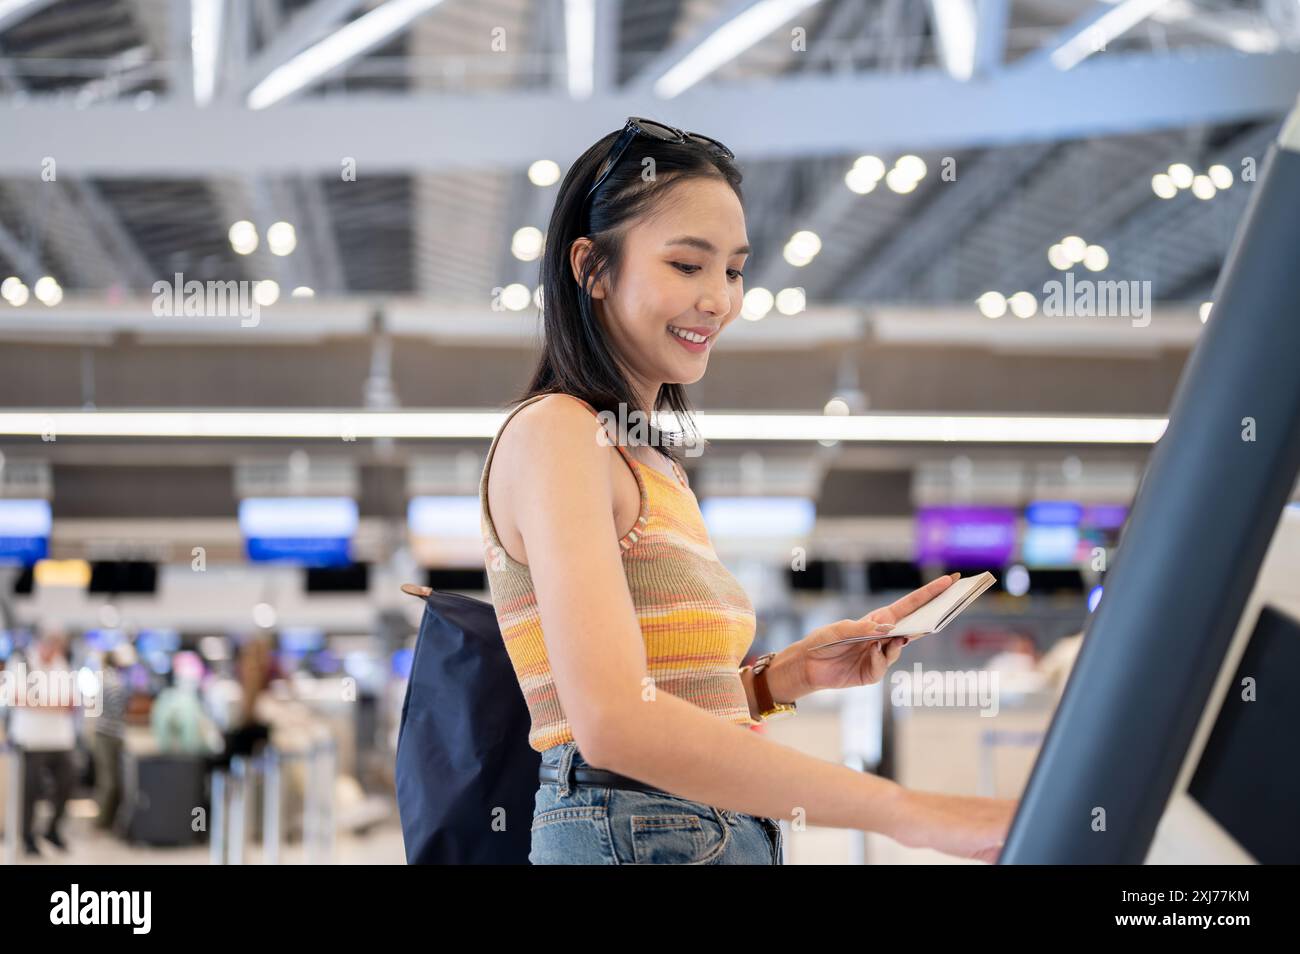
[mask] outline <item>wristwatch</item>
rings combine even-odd
[[[754,694],[761,721],[766,721],[795,714],[798,708],[794,702],[782,703],[775,702],[768,685],[767,670],[777,654],[772,651],[759,657],[752,666],[742,667],[742,673],[745,668],[752,669]]]

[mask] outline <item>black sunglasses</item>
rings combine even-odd
[[[714,150],[730,160],[735,158],[734,154],[726,145],[715,139],[696,133],[684,131],[655,121],[639,117],[629,117],[622,132],[612,145],[602,171],[585,197],[588,202],[612,172],[636,136],[640,135],[670,143],[693,142]]]

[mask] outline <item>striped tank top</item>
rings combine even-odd
[[[656,687],[738,725],[754,725],[738,670],[756,635],[754,607],[741,585],[720,562],[708,536],[698,503],[675,462],[676,479],[636,460],[626,448],[613,443],[632,471],[640,490],[640,511],[635,525],[618,541],[629,590],[644,642],[648,674]],[[558,744],[574,740],[552,678],[529,567],[510,558],[498,538],[488,507],[488,476],[496,446],[507,423],[522,408],[547,395],[536,395],[511,410],[491,443],[480,482],[481,527],[489,586],[502,637],[531,716],[530,747],[540,752]],[[569,394],[595,415],[594,406]]]

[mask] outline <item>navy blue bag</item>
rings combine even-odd
[[[529,746],[530,717],[502,639],[493,605],[470,597],[407,584],[401,589],[426,601],[401,714],[395,772],[398,804],[408,864],[528,864],[532,821],[541,755]]]

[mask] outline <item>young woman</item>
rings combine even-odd
[[[532,863],[665,863],[780,864],[781,819],[882,833],[904,844],[993,861],[1009,827],[1013,802],[909,791],[891,781],[801,753],[743,728],[814,690],[877,683],[900,654],[904,639],[855,643],[840,652],[809,656],[809,648],[845,636],[879,632],[952,584],[947,576],[870,615],[817,629],[760,666],[739,668],[756,632],[752,603],[713,551],[693,492],[662,431],[637,429],[657,411],[671,410],[682,425],[676,444],[693,428],[683,386],[703,378],[714,342],[740,312],[748,247],[738,172],[729,149],[714,140],[635,118],[588,149],[567,172],[552,214],[542,266],[544,342],[535,374],[491,444],[479,489],[489,587],[510,657],[531,714],[530,744],[543,755],[532,827]]]

